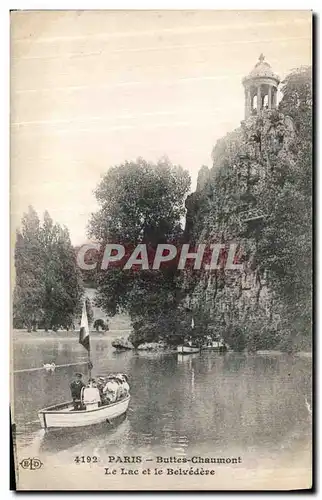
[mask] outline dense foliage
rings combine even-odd
[[[103,178],[95,192],[100,208],[92,217],[89,228],[90,236],[101,243],[104,249],[106,243],[118,243],[124,245],[130,252],[140,243],[147,244],[152,254],[159,243],[179,242],[182,235],[181,220],[185,212],[184,201],[190,185],[190,179],[188,173],[178,166],[173,166],[166,158],[156,164],[139,159],[135,162],[128,162],[110,169]],[[109,315],[113,315],[122,310],[127,310],[133,322],[135,330],[137,325],[142,325],[147,323],[161,325],[176,309],[178,302],[177,296],[180,291],[179,277],[175,265],[170,265],[157,271],[137,269],[125,270],[121,267],[113,266],[96,274],[97,288],[96,303]],[[158,328],[153,328],[153,339],[158,338]]]
[[[290,155],[292,159],[284,170],[283,179],[275,193],[273,210],[269,225],[265,227],[259,252],[263,263],[270,272],[271,285],[282,302],[282,328],[285,334],[282,343],[287,348],[291,348],[295,344],[301,344],[305,347],[310,344],[311,338],[312,277],[312,100],[311,68],[302,68],[293,72],[285,79],[282,90],[283,96],[279,108],[284,114],[291,117],[294,127],[294,138]]]
[[[71,244],[68,230],[54,223],[48,213],[44,213],[44,219],[42,225],[34,208],[29,207],[29,211],[22,217],[21,230],[17,231],[15,250],[15,257],[16,279],[14,292],[13,313],[15,327],[25,327],[29,330],[39,328],[51,329],[56,330],[60,328],[70,328],[73,324],[75,315],[81,310],[81,301],[83,294],[83,290],[80,279],[73,248]]]

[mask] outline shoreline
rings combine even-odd
[[[12,329],[11,332],[11,343],[36,342],[54,341],[63,342],[73,342],[78,341],[79,332],[76,330],[61,330],[57,332],[41,330],[34,332],[28,332],[25,330]],[[122,329],[113,328],[105,332],[97,332],[95,329],[90,331],[91,341],[102,341],[111,343],[121,337],[127,339],[132,331],[130,328]],[[291,356],[302,358],[313,358],[313,351],[297,351],[289,353],[273,349],[259,350],[253,353],[249,352],[227,351],[227,354],[253,355],[266,356],[280,356],[288,354]],[[167,346],[156,348],[140,348],[140,345],[136,348],[119,348],[111,346],[115,353],[121,354],[125,352],[164,354],[176,353],[176,348],[171,346]],[[201,352],[218,352],[214,350],[201,349]]]

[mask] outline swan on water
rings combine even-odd
[[[55,363],[45,363],[47,364],[43,364],[43,368],[48,372],[54,372],[56,367]]]

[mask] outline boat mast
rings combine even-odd
[[[91,354],[90,343],[89,327],[88,322],[86,306],[86,297],[83,303],[83,305],[81,323],[80,331],[79,342],[87,351],[88,363],[88,375],[90,379],[91,377],[91,371],[93,367],[90,354]]]
[[[90,344],[89,342],[88,353],[88,373],[89,381],[92,377],[92,368],[93,366],[91,360],[91,353]]]

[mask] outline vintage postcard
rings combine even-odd
[[[17,490],[174,490],[296,490],[312,488],[312,15],[312,11],[112,11],[51,11],[11,11],[11,246],[12,250],[11,415]]]

